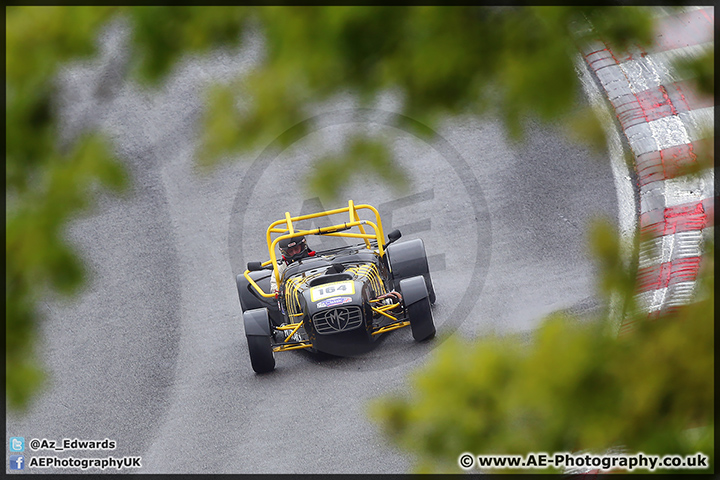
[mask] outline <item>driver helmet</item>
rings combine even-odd
[[[304,235],[300,235],[294,237],[282,239],[279,243],[279,247],[283,257],[283,259],[288,265],[293,262],[302,258],[309,256],[309,251],[306,240]]]

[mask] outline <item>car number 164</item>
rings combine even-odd
[[[311,288],[311,301],[316,302],[328,298],[340,295],[354,295],[354,283],[351,281],[339,282],[331,283]]]

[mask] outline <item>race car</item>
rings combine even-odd
[[[399,230],[391,231],[386,242],[378,209],[366,204],[355,205],[351,199],[346,207],[293,217],[286,211],[285,218],[271,223],[266,232],[267,247],[270,259],[264,262],[248,262],[246,271],[236,278],[250,360],[254,371],[261,374],[275,369],[275,353],[300,349],[340,356],[352,356],[368,351],[381,334],[410,325],[414,341],[426,341],[436,334],[431,306],[436,300],[423,241],[418,239],[394,243],[402,237]],[[287,266],[277,256],[276,247],[303,237],[314,236],[341,237],[357,243],[305,254]],[[336,219],[332,225],[313,229],[299,229],[299,224],[321,218]],[[337,223],[338,216],[346,220]]]

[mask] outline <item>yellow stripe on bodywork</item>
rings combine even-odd
[[[386,293],[383,282],[376,265],[372,263],[353,267],[349,267],[345,270],[352,273],[357,277],[363,277],[367,278],[376,294],[379,295]]]
[[[300,289],[305,284],[316,277],[321,275],[321,273],[310,275],[303,277],[296,277],[288,279],[285,284],[285,298],[289,316],[300,316],[304,313],[301,310],[301,304],[299,299]]]
[[[382,279],[376,265],[374,264],[369,264],[370,276],[369,275],[370,281],[374,283],[374,288],[377,295],[381,295],[386,293]]]
[[[285,286],[285,296],[286,306],[288,310],[289,315],[295,316],[300,313],[300,309],[299,300],[297,297],[297,291],[299,287],[300,281],[303,278],[291,278],[286,281]]]
[[[289,316],[300,316],[304,313],[301,310],[301,304],[299,298],[301,288],[311,280],[322,275],[322,272],[304,277],[297,277],[288,279],[285,283],[285,301]],[[347,267],[345,271],[352,274],[356,280],[360,280],[364,278],[368,280],[376,295],[381,295],[387,292],[376,264],[370,263],[369,264]]]

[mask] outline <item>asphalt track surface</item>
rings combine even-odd
[[[407,473],[414,459],[389,444],[367,416],[367,401],[381,395],[408,390],[407,375],[426,362],[448,334],[471,338],[494,332],[530,336],[546,313],[560,309],[587,311],[598,306],[586,234],[588,222],[599,215],[616,222],[618,208],[611,166],[605,158],[569,141],[558,128],[529,122],[525,144],[509,143],[497,119],[452,118],[441,125],[434,140],[421,139],[394,123],[395,99],[389,94],[372,109],[358,110],[351,97],[339,97],[313,110],[311,133],[284,150],[269,148],[242,156],[203,177],[193,170],[202,87],[214,79],[225,79],[251,68],[259,50],[219,53],[184,63],[161,89],[150,91],[117,80],[118,65],[125,54],[118,28],[103,36],[104,54],[89,63],[69,65],[62,75],[61,116],[68,133],[96,124],[109,133],[132,176],[132,190],[125,196],[100,195],[95,211],[73,222],[67,236],[87,262],[91,280],[79,298],[46,302],[39,350],[52,380],[26,416],[8,415],[6,437],[116,440],[117,448],[110,452],[26,452],[26,460],[37,454],[82,458],[141,456],[143,467],[136,473]],[[438,299],[433,311],[440,336],[428,343],[415,344],[407,328],[388,334],[371,353],[354,358],[316,357],[305,351],[278,354],[276,372],[256,376],[250,366],[234,278],[249,260],[265,260],[264,233],[269,221],[311,211],[321,202],[302,186],[315,158],[341,147],[349,134],[358,130],[386,137],[411,179],[411,187],[401,193],[374,178],[359,178],[342,196],[380,208],[386,232],[399,227],[406,238],[424,239]],[[31,470],[38,473],[80,472],[72,469]]]

